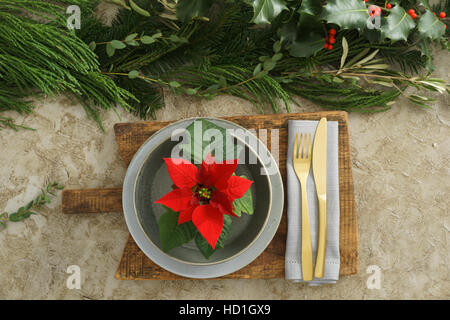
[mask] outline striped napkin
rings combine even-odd
[[[302,278],[301,245],[301,193],[300,184],[293,168],[292,161],[293,147],[296,133],[311,133],[311,141],[313,142],[318,121],[290,120],[288,126],[287,182],[287,208],[288,230],[286,246],[285,263],[285,275],[286,279],[296,282],[303,282]],[[339,278],[340,259],[339,250],[339,219],[340,215],[339,204],[338,148],[338,122],[334,121],[327,121],[327,234],[324,275],[321,279],[315,278],[311,281],[306,282],[312,285],[317,285],[329,283],[335,283]],[[311,233],[311,238],[313,254],[313,263],[315,261],[318,237],[318,204],[311,164],[311,168],[307,181],[307,193]]]

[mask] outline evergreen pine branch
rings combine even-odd
[[[99,64],[96,54],[81,39],[76,36],[74,31],[67,29],[64,3],[79,5],[85,14],[91,14],[94,2],[86,0],[64,1],[55,2],[24,0],[13,0],[9,1],[0,1],[0,64],[0,99],[2,103],[0,111],[13,110],[20,112],[31,112],[33,106],[21,98],[39,93],[50,95],[70,93],[80,100],[88,113],[101,125],[101,121],[98,110],[115,108],[117,104],[127,109],[131,108],[128,102],[135,99],[130,93],[119,87],[108,77],[100,73]]]

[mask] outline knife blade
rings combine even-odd
[[[326,201],[327,155],[327,119],[322,117],[317,126],[314,140],[312,156],[313,174],[319,206],[319,231],[315,271],[315,277],[322,278],[324,273],[324,268],[326,244]]]

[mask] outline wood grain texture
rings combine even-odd
[[[286,178],[287,132],[287,124],[289,119],[304,120],[318,120],[322,117],[326,117],[328,121],[339,121],[339,173],[340,195],[340,252],[341,260],[340,275],[347,275],[356,274],[358,270],[358,238],[356,212],[353,188],[352,163],[351,158],[347,113],[340,111],[323,112],[290,114],[258,115],[230,117],[222,118],[236,123],[248,129],[279,129],[279,157],[278,162],[283,182]],[[284,261],[287,230],[286,209],[285,209],[277,232],[273,240],[262,254],[249,265],[237,271],[221,278],[258,278],[262,279],[279,278],[284,278]],[[150,279],[165,280],[184,279],[167,271],[153,263],[138,247],[130,235],[115,275],[116,279],[127,280],[146,280]],[[122,159],[127,167],[138,149],[152,134],[174,121],[151,121],[153,122],[119,123],[114,126],[117,141]],[[267,146],[271,151],[270,140],[270,130],[268,130]]]
[[[68,189],[62,191],[62,212],[68,214],[91,213],[121,212],[123,211],[122,202],[122,188],[106,188],[102,189],[84,189],[74,190]]]

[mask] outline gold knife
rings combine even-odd
[[[325,251],[326,247],[326,226],[327,220],[326,191],[327,165],[327,118],[321,118],[317,127],[314,140],[312,157],[313,173],[316,189],[318,199],[319,211],[319,230],[315,271],[315,278],[322,278],[324,274]]]

